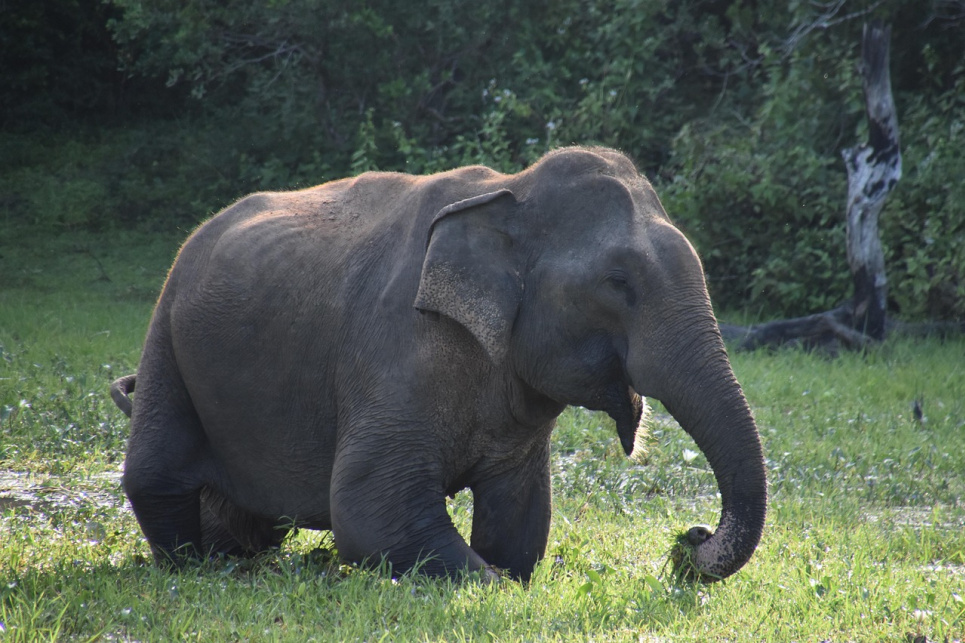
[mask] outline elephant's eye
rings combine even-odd
[[[630,285],[627,276],[621,272],[612,272],[607,274],[605,279],[608,284],[615,288],[622,290],[629,289]]]
[[[613,271],[606,274],[604,282],[612,291],[624,300],[627,306],[631,307],[635,305],[637,300],[637,295],[626,273],[619,271]]]

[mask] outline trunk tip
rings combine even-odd
[[[714,532],[712,528],[706,525],[698,525],[689,529],[686,534],[687,540],[690,545],[696,547],[710,539]]]

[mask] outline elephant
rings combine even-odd
[[[551,516],[550,439],[557,418],[568,404],[605,412],[613,418],[622,449],[631,455],[646,396],[660,401],[705,454],[720,490],[721,512],[717,529],[693,528],[689,533],[697,573],[705,582],[727,577],[748,562],[762,537],[767,501],[765,462],[755,420],[727,357],[696,250],[671,222],[651,184],[623,152],[601,147],[567,147],[550,152],[516,175],[475,165],[424,176],[374,171],[301,190],[251,194],[212,217],[189,236],[179,251],[154,309],[136,374],[115,381],[111,396],[132,418],[121,483],[157,563],[176,566],[215,554],[253,554],[279,545],[290,527],[331,530],[339,557],[346,561],[451,578],[469,572],[528,580],[547,547]],[[446,497],[468,488],[474,499],[470,543],[460,535],[447,512]]]

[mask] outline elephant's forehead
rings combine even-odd
[[[652,220],[667,221],[666,215],[655,192],[642,177],[637,181],[597,174],[578,177],[554,191],[554,209],[563,212],[566,216],[587,222],[597,222],[610,229],[626,232],[633,228],[645,228]]]
[[[594,175],[573,177],[571,181],[541,186],[536,192],[533,205],[541,218],[547,219],[550,225],[588,230],[593,227],[612,228],[619,226],[628,228],[636,216],[634,200],[626,186],[611,177]]]

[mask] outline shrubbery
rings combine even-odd
[[[844,245],[846,174],[839,150],[867,139],[858,62],[862,22],[875,16],[893,25],[892,80],[899,113],[905,172],[881,219],[892,303],[904,316],[950,318],[965,316],[965,201],[962,197],[965,66],[961,58],[961,0],[795,3],[767,8],[751,1],[667,3],[661,0],[518,2],[424,2],[298,0],[208,2],[204,0],[76,0],[65,4],[37,3],[21,12],[20,28],[39,36],[0,43],[0,63],[24,57],[35,44],[34,59],[65,65],[58,73],[39,74],[36,64],[14,77],[18,96],[4,99],[0,199],[7,223],[26,221],[49,229],[98,228],[174,219],[190,225],[248,191],[304,186],[373,168],[425,173],[476,162],[514,172],[556,145],[598,142],[628,151],[658,186],[668,210],[693,239],[705,260],[715,301],[755,316],[812,312],[835,304],[851,295]],[[54,91],[64,70],[89,81],[83,93]],[[74,25],[73,40],[51,36],[64,21]]]

